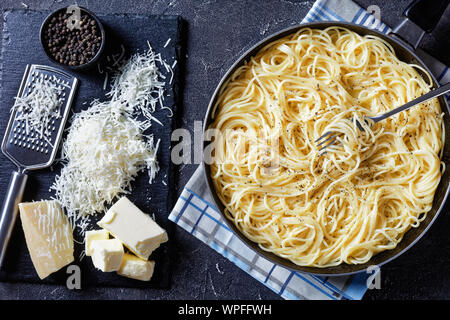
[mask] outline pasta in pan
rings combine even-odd
[[[215,142],[214,160],[210,166],[212,180],[218,196],[226,207],[225,214],[243,234],[262,248],[302,266],[327,267],[342,264],[362,264],[381,251],[395,248],[410,227],[417,227],[431,209],[434,195],[444,169],[441,157],[444,141],[443,115],[438,100],[434,99],[373,125],[364,123],[363,117],[381,114],[428,92],[431,88],[431,78],[425,79],[418,72],[419,66],[405,63],[398,59],[390,45],[376,36],[363,36],[342,27],[330,27],[324,30],[305,28],[296,33],[275,41],[264,47],[244,65],[236,70],[222,87],[212,113],[213,122],[209,128],[219,130],[221,134]],[[338,142],[325,156],[319,156],[320,152],[314,141],[326,131],[338,132]],[[362,132],[356,125],[357,119],[365,125]]]

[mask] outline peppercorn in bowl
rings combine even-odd
[[[72,6],[56,10],[45,19],[41,27],[40,34],[41,43],[45,52],[51,61],[55,63],[71,69],[86,69],[93,66],[99,59],[103,51],[105,44],[105,31],[99,19],[90,11],[82,7]]]

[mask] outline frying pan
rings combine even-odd
[[[255,45],[242,55],[230,68],[221,80],[211,98],[207,111],[204,123],[203,140],[203,151],[211,142],[206,137],[205,132],[212,122],[212,110],[218,98],[219,91],[229,77],[252,56],[256,54],[260,49],[269,43],[305,28],[324,29],[331,26],[342,26],[361,35],[374,35],[386,41],[393,47],[398,58],[405,62],[420,65],[431,75],[434,87],[440,87],[436,79],[422,60],[416,55],[415,50],[418,46],[423,35],[432,31],[437,24],[448,5],[450,0],[434,1],[416,0],[404,11],[404,19],[388,36],[377,31],[356,24],[339,22],[319,22],[302,24],[282,30],[266,38]],[[206,181],[217,208],[222,215],[228,227],[247,245],[262,256],[275,263],[295,271],[319,275],[346,275],[364,271],[370,266],[376,265],[380,266],[398,257],[414,245],[428,230],[436,219],[443,208],[449,192],[450,170],[446,170],[443,175],[436,191],[432,208],[418,228],[412,228],[406,232],[401,242],[394,249],[381,252],[372,257],[367,263],[351,265],[344,263],[338,266],[322,268],[299,266],[288,260],[263,250],[254,242],[248,239],[224,214],[224,206],[217,195],[210,175],[211,171],[208,162],[204,156],[203,163]],[[445,134],[445,142],[442,162],[448,164],[450,160],[450,117],[448,105],[442,95],[439,99],[442,110],[445,114],[444,118]]]

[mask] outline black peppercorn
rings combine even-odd
[[[93,18],[82,11],[80,20],[78,25],[74,23],[74,28],[70,29],[71,25],[67,24],[71,22],[67,13],[60,11],[55,16],[50,19],[44,28],[43,37],[43,42],[46,47],[47,51],[51,57],[60,63],[71,66],[78,66],[86,63],[95,56],[100,48],[100,44],[102,39],[98,24]]]

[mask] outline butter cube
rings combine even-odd
[[[98,223],[99,226],[107,230],[116,238],[122,241],[127,248],[141,258],[147,260],[152,252],[159,247],[161,243],[168,241],[167,232],[159,226],[151,217],[143,212],[138,208],[126,197],[123,197],[110,208],[102,219]]]
[[[92,249],[91,247],[92,241],[97,240],[105,240],[109,239],[109,232],[106,230],[103,229],[99,230],[95,230],[87,231],[85,235],[85,250],[86,256],[91,256],[92,254]]]
[[[122,260],[122,263],[119,270],[116,272],[120,275],[130,278],[143,281],[149,281],[153,274],[155,263],[154,261],[150,261],[144,260],[135,256],[131,254],[125,253]]]
[[[124,252],[123,246],[120,240],[114,239],[109,239],[107,240],[96,240],[92,241],[91,245],[92,253],[92,259],[94,266],[104,272],[110,272],[119,270],[121,265]]]

